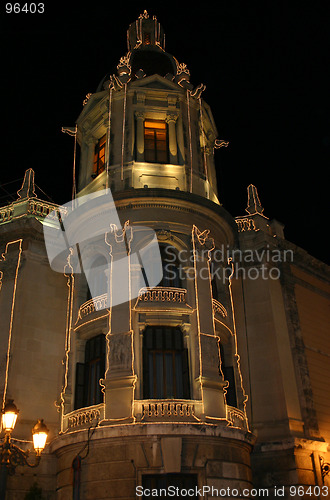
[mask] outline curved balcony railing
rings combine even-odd
[[[226,419],[230,422],[230,426],[239,428],[244,430],[248,430],[248,423],[246,415],[243,411],[237,408],[226,405]]]
[[[90,427],[93,423],[96,425],[98,421],[103,420],[104,416],[105,407],[104,403],[100,403],[100,404],[89,407],[78,409],[71,412],[63,416],[63,431],[73,430]]]
[[[198,420],[202,413],[202,401],[190,400],[134,400],[134,415],[137,422],[184,422],[190,422]],[[105,403],[100,404],[75,410],[63,416],[62,427],[63,431],[73,431],[80,429],[89,428],[105,418]],[[226,405],[226,419],[229,423],[230,427],[238,428],[244,430],[248,430],[248,423],[246,415],[242,410]]]
[[[222,318],[226,318],[228,315],[226,308],[218,301],[216,299],[212,299],[213,310],[214,314],[220,315]]]
[[[98,296],[94,298],[90,299],[81,305],[78,312],[78,316],[77,321],[84,319],[87,316],[97,311],[99,311],[107,308],[108,306],[108,295],[106,292],[105,294]]]

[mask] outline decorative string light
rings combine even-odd
[[[202,101],[200,97],[199,97],[200,117],[201,123],[201,127],[203,142],[203,154],[204,170],[206,178],[207,184],[206,183],[207,191],[207,196],[209,199],[210,191],[209,186],[208,171],[206,153],[206,139],[204,131],[203,119],[202,106]]]
[[[109,187],[109,173],[110,153],[110,144],[111,124],[112,104],[112,97],[113,85],[110,81],[109,88],[109,100],[108,119],[108,123],[107,140],[107,144],[106,165],[106,191],[108,191]]]
[[[64,276],[67,277],[68,294],[67,303],[67,319],[66,323],[65,346],[65,359],[64,363],[65,367],[64,372],[64,381],[61,393],[60,398],[62,408],[61,429],[63,433],[63,423],[64,407],[65,399],[64,397],[68,384],[69,359],[71,348],[71,339],[72,323],[73,305],[74,277],[73,268],[71,264],[71,257],[73,254],[73,250],[71,247],[69,250],[69,254],[67,258],[67,263],[64,270]]]
[[[190,162],[190,192],[192,192],[193,170],[193,166],[192,159],[193,159],[192,154],[192,139],[191,126],[190,107],[190,103],[189,92],[188,88],[186,92],[187,100],[187,106],[188,124],[189,142]]]
[[[11,353],[12,334],[13,326],[13,321],[14,313],[16,298],[18,275],[21,261],[22,249],[22,239],[18,239],[10,242],[6,245],[5,253],[2,255],[3,261],[6,261],[6,255],[8,252],[8,246],[17,243],[19,244],[18,256],[15,273],[13,291],[11,307],[9,327],[7,348],[6,361],[4,384],[3,395],[2,408],[4,408],[6,401],[9,373],[9,368]]]
[[[126,111],[127,91],[127,85],[125,82],[124,89],[124,94],[123,111],[123,115],[122,134],[122,139],[121,158],[121,181],[123,181],[124,160],[124,156],[125,136],[125,129],[126,115]]]
[[[234,303],[232,289],[232,281],[234,273],[234,265],[231,257],[228,260],[228,264],[232,266],[232,272],[229,278],[229,286],[230,300],[232,312],[233,326],[234,333],[235,351],[235,355],[239,376],[240,376],[241,388],[244,398],[243,402],[244,412],[246,416],[246,404],[248,400],[248,395],[245,393],[243,385],[243,379],[241,371],[240,361],[240,357],[238,353],[237,339],[236,322],[235,316]],[[249,430],[247,417],[246,419],[247,430]]]

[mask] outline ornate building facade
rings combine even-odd
[[[329,303],[329,268],[286,240],[280,222],[267,220],[255,186],[248,186],[247,215],[232,217],[218,200],[214,151],[228,144],[219,137],[210,108],[202,98],[204,85],[193,86],[188,68],[165,51],[163,27],[145,12],[127,29],[128,53],[119,60],[117,75],[107,74],[94,93],[87,96],[75,127],[71,131],[79,148],[79,167],[74,173],[73,201],[61,207],[38,200],[34,191],[34,171],[28,170],[16,201],[0,209],[1,258],[0,263],[1,359],[1,384],[3,402],[12,397],[21,411],[16,431],[18,441],[27,448],[32,422],[41,415],[50,429],[49,444],[35,473],[21,468],[7,481],[7,498],[23,498],[36,479],[46,499],[133,499],[156,489],[174,487],[194,498],[256,497],[257,488],[263,488],[271,499],[282,486],[288,499],[294,487],[312,488],[314,497],[328,485],[330,407],[327,383],[330,347],[327,332],[326,309]],[[157,241],[157,255],[149,253],[152,241]]]

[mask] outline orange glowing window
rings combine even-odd
[[[100,174],[105,168],[105,157],[106,139],[106,135],[102,136],[104,137],[101,137],[95,147],[94,156],[93,174],[96,176]]]
[[[148,45],[151,44],[151,34],[149,32],[145,32],[144,35],[144,44]]]
[[[144,158],[146,162],[165,163],[169,162],[168,161],[167,129],[165,121],[146,120],[144,123],[144,149],[145,153]]]

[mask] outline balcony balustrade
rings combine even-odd
[[[144,304],[153,306],[154,305],[164,304],[169,305],[182,307],[186,307],[186,300],[187,290],[183,288],[167,287],[157,287],[151,288],[145,287],[140,289],[136,305],[138,307]]]
[[[63,431],[72,431],[78,429],[87,428],[91,427],[92,424],[96,425],[99,421],[104,419],[104,415],[105,407],[104,403],[100,403],[100,404],[89,407],[78,409],[71,412],[63,416]]]
[[[96,297],[89,300],[81,305],[78,312],[78,316],[77,321],[82,320],[88,316],[89,315],[95,312],[106,309],[108,306],[108,294],[106,293],[104,294]]]

